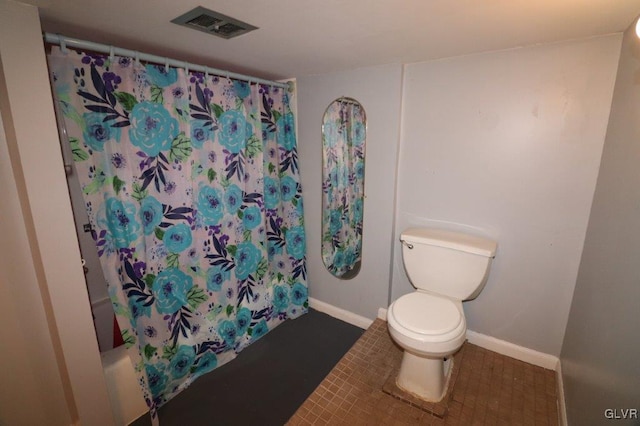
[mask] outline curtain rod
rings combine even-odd
[[[229,78],[246,81],[252,83],[256,83],[289,89],[292,87],[287,83],[277,82],[227,71],[163,57],[99,43],[72,38],[52,33],[44,33],[44,40],[49,43],[60,45],[63,51],[67,46],[71,47],[82,48],[106,54],[130,57],[139,60],[189,70],[220,75]]]

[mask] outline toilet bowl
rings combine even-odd
[[[494,241],[459,233],[427,228],[410,228],[402,233],[403,259],[407,274],[416,291],[402,296],[389,306],[387,314],[388,327],[391,337],[404,351],[402,362],[396,381],[400,388],[424,400],[436,402],[444,397],[452,365],[452,355],[462,346],[466,337],[466,322],[461,301],[476,298],[487,280],[489,268],[498,246]]]
[[[462,346],[466,337],[466,324],[461,302],[417,291],[403,296],[390,305],[387,314],[388,328],[393,339],[405,351],[399,373],[396,381],[399,387],[429,401],[439,401],[444,395],[449,373],[452,367],[451,362],[445,362],[445,358],[454,353]]]

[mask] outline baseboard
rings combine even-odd
[[[467,330],[467,338],[470,343],[519,360],[538,366],[551,370],[556,370],[558,363],[558,358],[554,356],[540,352],[508,342],[489,336],[469,330]]]
[[[555,370],[556,372],[557,394],[558,413],[559,421],[559,426],[567,426],[568,422],[567,417],[564,389],[563,377],[561,369],[561,363],[559,359]]]
[[[332,305],[322,301],[309,297],[309,306],[316,310],[327,314],[333,317],[363,329],[366,329],[374,322],[370,319]]]
[[[531,364],[555,371],[560,363],[557,357],[527,348],[470,330],[467,330],[467,340],[471,343],[484,348]],[[379,307],[378,318],[386,320],[387,310]]]
[[[378,311],[378,318],[382,320],[387,321],[387,309],[383,308],[379,308]]]

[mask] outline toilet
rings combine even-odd
[[[430,228],[408,228],[401,235],[403,263],[410,281],[417,290],[399,298],[389,306],[387,314],[388,327],[391,337],[404,351],[402,362],[396,382],[400,388],[422,399],[433,402],[440,401],[446,392],[447,381],[452,368],[452,355],[462,346],[466,337],[466,324],[462,302],[476,298],[483,288],[487,280],[492,260],[496,254],[497,242],[488,239],[456,232]]]

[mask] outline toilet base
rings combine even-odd
[[[445,360],[442,358],[432,358],[420,357],[405,350],[396,383],[402,389],[413,394],[422,399],[432,402],[437,402],[443,399],[446,392],[446,385],[452,369],[453,360],[451,356]]]

